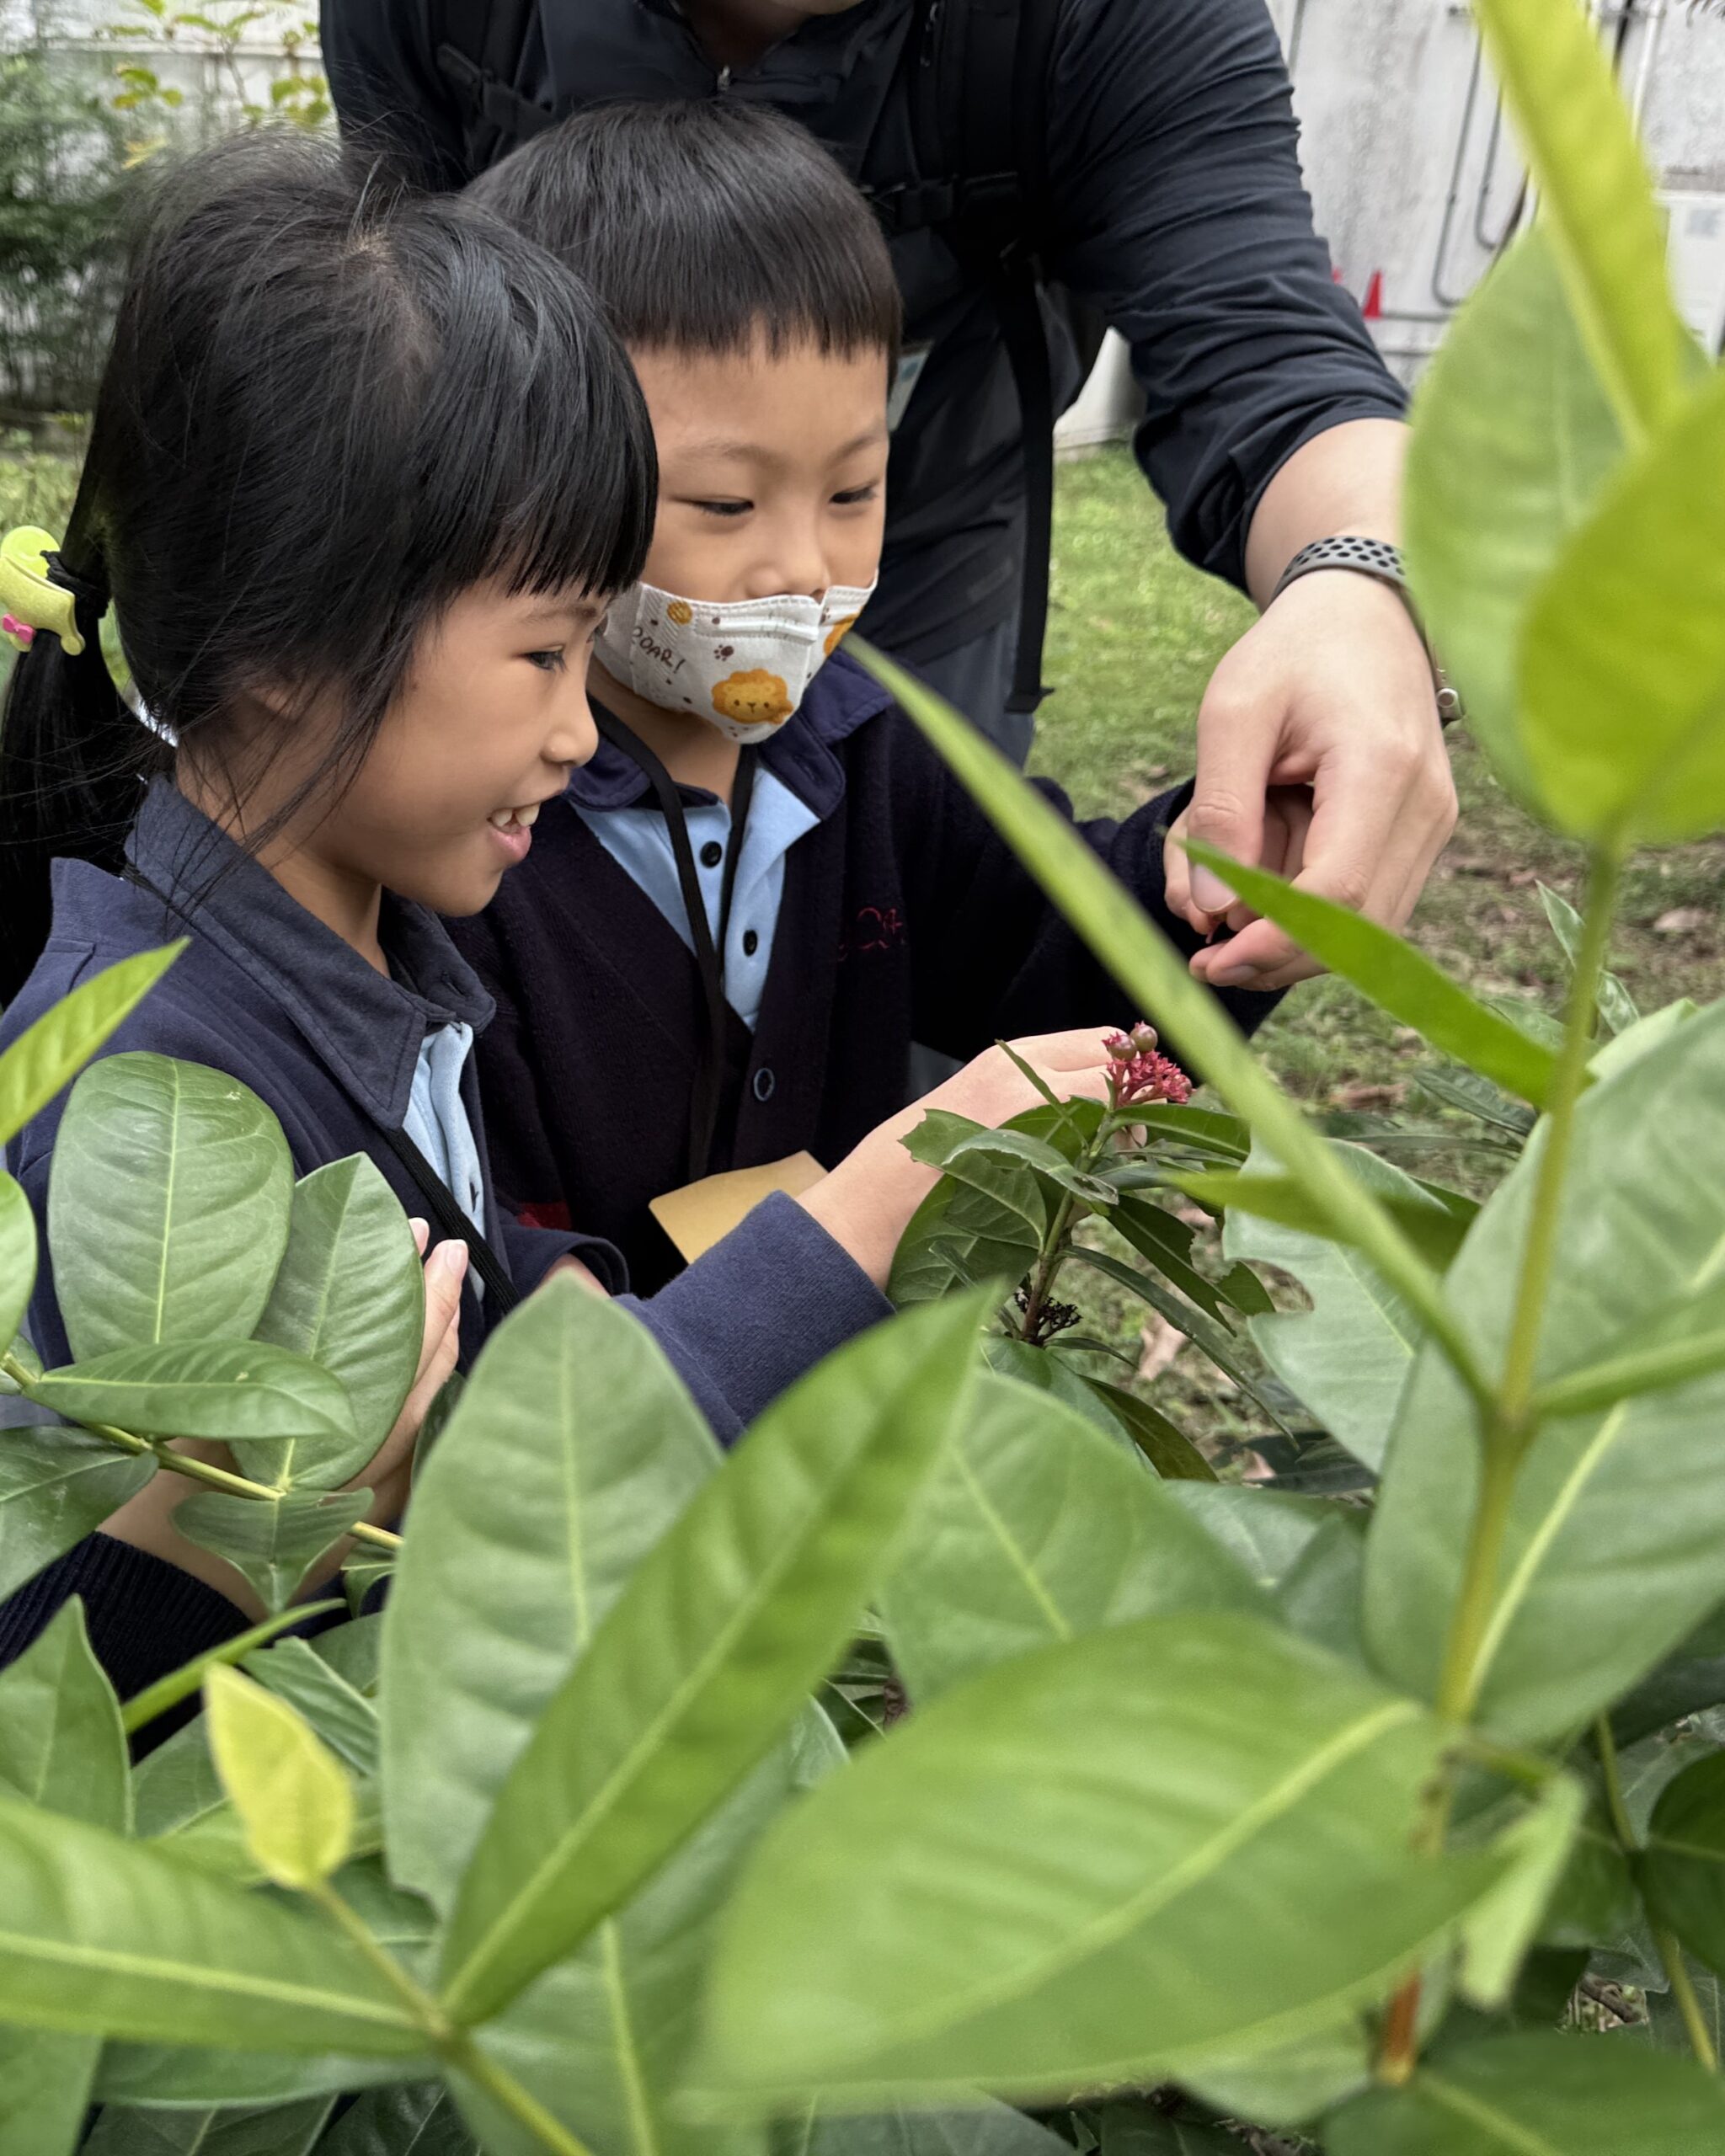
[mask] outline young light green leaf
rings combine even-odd
[[[82,1540],[147,1484],[157,1470],[153,1457],[117,1451],[111,1444],[83,1433],[44,1423],[0,1430],[0,1597],[9,1595],[41,1569]]]
[[[355,1155],[314,1171],[294,1186],[287,1247],[255,1332],[258,1338],[302,1353],[339,1379],[351,1406],[355,1435],[344,1445],[302,1439],[266,1448],[242,1442],[234,1448],[243,1474],[280,1486],[334,1489],[365,1466],[388,1436],[416,1374],[423,1335],[424,1289],[421,1264],[404,1212],[377,1168],[366,1155]]]
[[[1470,1678],[1482,1726],[1509,1742],[1540,1743],[1584,1724],[1671,1650],[1718,1601],[1725,1553],[1725,1460],[1717,1441],[1725,1377],[1718,1374],[1544,1424],[1525,1453],[1512,1493],[1502,1560]],[[1695,1166],[1725,1149],[1725,1006],[1713,1006],[1583,1097],[1578,1110],[1535,1378],[1544,1387],[1587,1367],[1606,1342],[1690,1306],[1704,1328],[1717,1324],[1712,1300],[1725,1274],[1718,1193]],[[1416,1359],[1391,1438],[1370,1545],[1366,1628],[1375,1661],[1406,1688],[1434,1697],[1439,1660],[1458,1591],[1479,1480],[1478,1447],[1464,1438],[1469,1409],[1429,1349]],[[1542,1143],[1539,1139],[1483,1209],[1445,1283],[1454,1309],[1489,1363],[1502,1358]],[[1614,1612],[1610,1626],[1595,1621],[1604,1596]]]
[[[1544,1105],[1555,1063],[1551,1052],[1468,994],[1412,944],[1363,915],[1295,886],[1263,869],[1247,866],[1194,840],[1187,846],[1192,859],[1212,869],[1252,909],[1284,930],[1301,947],[1365,992],[1379,1007],[1418,1032],[1434,1046],[1536,1107]]]
[[[551,1280],[494,1333],[414,1490],[413,1526],[398,1563],[384,1621],[381,1703],[386,1811],[394,1875],[446,1911],[496,1795],[536,1723],[628,1577],[715,1467],[719,1455],[706,1424],[644,1327],[562,1276]]]
[[[895,1665],[918,1706],[1011,1656],[1157,1611],[1203,1607],[1265,1611],[1264,1598],[1242,1569],[1130,1455],[1072,1410],[1011,1380],[990,1374],[981,1379],[969,1413],[915,1507],[891,1580],[879,1603]]]
[[[1696,1759],[1664,1789],[1654,1808],[1639,1874],[1650,1914],[1674,1934],[1690,1951],[1717,1972],[1725,1963],[1725,1751]]]
[[[168,2042],[410,2057],[425,2041],[393,1988],[349,1940],[329,1925],[98,1828],[0,1798],[0,2019],[27,2025]]]
[[[1543,812],[1521,734],[1516,675],[1522,625],[1531,595],[1624,454],[1622,436],[1567,302],[1549,227],[1540,224],[1517,240],[1462,308],[1420,382],[1407,459],[1403,515],[1407,566],[1426,627],[1466,698],[1469,728],[1485,749],[1497,773],[1527,805]]]
[[[183,939],[165,947],[138,954],[110,967],[77,987],[25,1030],[0,1057],[0,1146],[8,1143],[72,1079],[124,1021],[186,947]]]
[[[1714,382],[1613,484],[1589,522],[1573,537],[1532,602],[1521,650],[1520,678],[1528,755],[1561,827],[1600,846],[1701,836],[1725,821],[1725,732],[1717,718],[1725,688],[1725,510],[1706,478],[1725,456],[1725,382]]]
[[[129,1759],[117,1697],[90,1649],[81,1599],[75,1596],[64,1604],[29,1648],[0,1673],[0,1788],[44,1809],[126,1833],[131,1826],[131,1796]]]
[[[501,1790],[461,1886],[442,1956],[442,2004],[457,2021],[486,2020],[622,1903],[743,1778],[792,1721],[798,1706],[843,1650],[913,1500],[968,1406],[986,1299],[975,1294],[896,1317],[839,1350],[771,1407],[636,1572],[541,1721]]]
[[[809,2086],[849,2106],[893,2092],[930,2100],[978,2084],[1013,2098],[1178,2076],[1201,2058],[1243,2055],[1332,2021],[1351,2000],[1380,1997],[1496,1873],[1493,1859],[1423,1860],[1410,1854],[1407,1837],[1442,1738],[1419,1710],[1271,1627],[1230,1612],[1140,1620],[1013,1659],[924,1709],[787,1812],[763,1842],[725,1914],[715,1960],[699,2089],[773,2103]],[[1083,1772],[1072,1772],[1073,1731],[1083,1731]]]
[[[1540,1935],[1545,1914],[1572,1854],[1587,1806],[1587,1793],[1582,1783],[1571,1775],[1554,1775],[1538,1793],[1534,1802],[1494,1844],[1507,1860],[1505,1871],[1494,1887],[1469,1912],[1461,1926],[1459,1985],[1464,1996],[1487,2012],[1499,2010],[1509,1999],[1526,1955]]]
[[[1558,893],[1542,882],[1536,885],[1544,911],[1573,971],[1581,945],[1583,929],[1582,918],[1574,907]],[[1607,970],[1601,973],[1596,995],[1596,1008],[1605,1027],[1613,1036],[1620,1035],[1639,1021],[1641,1014],[1626,987],[1616,975]]]
[[[45,1374],[28,1388],[28,1397],[74,1422],[119,1427],[136,1435],[226,1439],[243,1437],[278,1441],[304,1438],[352,1444],[352,1413],[339,1380],[289,1349],[241,1338],[119,1348]]]
[[[371,1509],[371,1492],[364,1490],[349,1492],[289,1492],[272,1501],[238,1497],[206,1490],[183,1501],[174,1513],[176,1529],[187,1539],[224,1558],[248,1580],[268,1613],[278,1613],[290,1604],[311,1569]]]
[[[248,1654],[243,1665],[247,1674],[296,1709],[330,1748],[358,1775],[375,1775],[378,1762],[378,1717],[375,1705],[318,1655],[304,1639],[289,1639],[271,1648]]]
[[[1327,2125],[1326,2145],[1332,2156],[1694,2156],[1725,2143],[1725,2089],[1692,2060],[1666,2057],[1621,2038],[1597,2039],[1541,2032],[1507,2036],[1447,2053],[1421,2069],[1409,2088],[1369,2094],[1335,2114]]]
[[[36,1235],[33,1212],[21,1187],[10,1176],[0,1171],[0,1348],[11,1342],[23,1323],[34,1289],[36,1268]]]
[[[853,641],[852,649],[927,736],[1112,976],[1124,985],[1140,1009],[1153,1010],[1233,1111],[1248,1123],[1284,1169],[1306,1184],[1336,1233],[1348,1233],[1418,1312],[1477,1396],[1486,1390],[1467,1344],[1450,1319],[1440,1286],[1391,1221],[1332,1158],[1296,1107],[1257,1061],[1215,998],[1191,976],[1186,958],[1160,932],[1071,826],[947,702],[868,644]]]
[[[61,1310],[73,1353],[80,1361],[125,1347],[248,1337],[261,1315],[286,1243],[293,1177],[288,1149],[275,1115],[242,1083],[213,1069],[131,1051],[104,1059],[76,1081],[59,1129],[50,1175],[48,1224]]]
[[[282,1886],[303,1890],[326,1881],[345,1859],[350,1844],[354,1813],[353,1792],[343,1766],[288,1702],[224,1665],[216,1665],[206,1678],[205,1700],[213,1755],[225,1789],[239,1812],[254,1858],[267,1877]]]
[[[1676,310],[1665,268],[1664,236],[1648,168],[1589,10],[1571,0],[1477,0],[1477,19],[1523,145],[1578,325],[1626,432],[1653,432],[1669,420],[1696,366],[1697,355]]]
[[[103,2111],[79,2156],[307,2156],[316,2143],[334,2106],[334,2097],[322,2095],[266,2109],[239,2108],[184,2111],[110,2105]]]

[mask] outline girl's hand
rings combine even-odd
[[[915,1161],[900,1141],[932,1107],[946,1109],[994,1127],[1038,1104],[1042,1097],[1001,1049],[993,1047],[930,1093],[875,1129],[831,1173],[797,1200],[881,1287],[885,1284],[895,1251],[912,1213],[938,1179],[938,1171]],[[1057,1097],[1107,1098],[1108,1038],[1119,1028],[1102,1026],[1022,1039],[1010,1044]]]

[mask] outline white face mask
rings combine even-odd
[[[686,600],[641,582],[615,600],[597,637],[595,648],[607,671],[644,700],[667,710],[687,710],[744,745],[768,739],[796,711],[814,675],[853,622],[875,588],[830,587],[820,600],[797,594],[729,603]]]

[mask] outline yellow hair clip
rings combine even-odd
[[[28,648],[31,632],[46,631],[57,635],[67,654],[76,657],[84,650],[84,641],[77,627],[75,595],[51,576],[47,557],[58,552],[53,535],[36,526],[16,527],[0,539],[0,614],[5,617],[5,637],[20,649]]]

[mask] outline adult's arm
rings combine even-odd
[[[435,189],[458,189],[467,179],[464,136],[451,88],[435,63],[428,0],[320,0],[320,40],[325,71],[344,141],[391,156],[419,184]]]
[[[1265,606],[1287,562],[1308,540],[1346,532],[1397,537],[1404,403],[1311,227],[1285,69],[1263,0],[1167,0],[1152,11],[1122,0],[1068,0],[1052,88],[1050,173],[1061,274],[1102,307],[1128,339],[1147,408],[1136,443],[1146,472],[1167,504],[1174,542],[1195,564],[1236,583]],[[1454,802],[1423,649],[1397,597],[1354,574],[1331,572],[1301,579],[1251,630],[1219,668],[1199,716],[1197,785],[1189,828],[1237,857],[1257,859],[1271,787],[1309,789],[1310,831],[1284,865],[1309,887],[1400,924],[1454,822]],[[1226,918],[1241,933],[1194,958],[1194,971],[1218,984],[1277,987],[1311,969],[1280,934],[1171,860],[1168,899],[1198,928]]]

